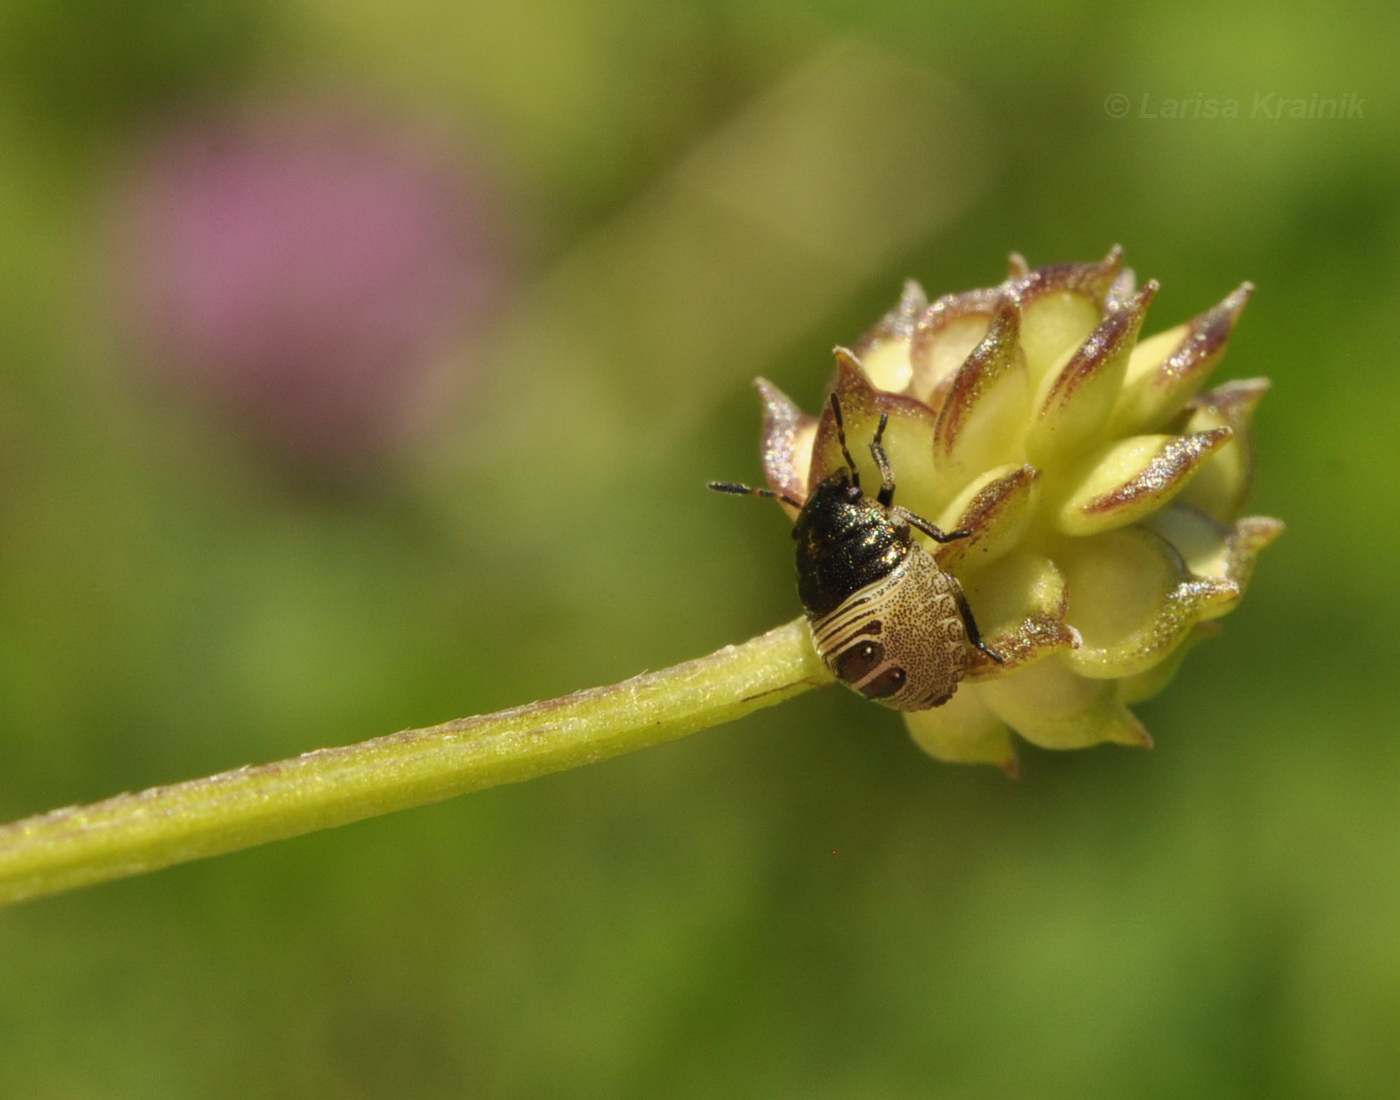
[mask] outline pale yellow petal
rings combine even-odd
[[[1023,312],[1022,343],[1033,384],[1037,384],[1048,371],[1085,340],[1104,317],[1104,302],[1122,267],[1122,251],[1116,245],[1102,261],[1089,264],[1056,264],[1033,269],[1018,277],[1009,279],[1005,285],[1021,304]]]
[[[848,446],[862,485],[871,496],[880,489],[881,476],[869,449],[882,414],[889,416],[882,444],[896,478],[896,502],[923,516],[937,516],[951,491],[937,475],[933,455],[934,415],[925,405],[910,397],[884,393],[872,386],[855,356],[845,348],[837,348],[837,377],[833,389],[840,402]],[[845,464],[834,417],[829,402],[823,409],[816,432],[810,483],[813,487]]]
[[[1189,572],[1180,554],[1165,540],[1144,527],[1136,525],[1082,539],[1066,540],[1057,560],[1064,572],[1070,593],[1066,621],[1079,632],[1083,644],[1065,658],[1078,674],[1100,680],[1140,674],[1167,657],[1198,622],[1213,617],[1238,597],[1238,587],[1231,579],[1196,577]]]
[[[912,382],[913,368],[910,359],[910,347],[918,319],[929,306],[922,286],[913,280],[907,280],[897,304],[853,346],[852,350],[859,359],[872,383],[881,390],[897,393],[907,392]]]
[[[992,468],[969,484],[939,516],[937,524],[945,532],[962,530],[970,532],[969,536],[946,543],[936,549],[936,555],[944,571],[957,572],[965,562],[968,568],[979,569],[991,564],[1014,548],[1027,530],[1036,508],[1039,471],[1031,466],[1004,465]]]
[[[1064,576],[1050,559],[1031,550],[1019,549],[982,569],[977,570],[960,579],[985,644],[1002,658],[1000,665],[979,652],[974,651],[967,675],[970,680],[996,679],[1017,668],[1040,661],[1053,654],[1071,649],[1078,644],[1078,636],[1065,622],[1069,594]]]
[[[1215,581],[1230,581],[1230,538],[1233,528],[1199,510],[1180,503],[1173,503],[1143,520],[1142,525],[1175,550],[1189,574]]]
[[[1012,774],[1017,774],[1017,760],[1009,728],[990,711],[976,686],[964,684],[952,699],[939,708],[905,713],[905,720],[911,736],[918,746],[938,760],[954,763],[993,764]]]
[[[1130,524],[1161,508],[1177,494],[1203,466],[1208,456],[1230,440],[1230,428],[1221,427],[1184,436],[1158,435],[1137,436],[1101,446],[1079,465],[1080,477],[1056,515],[1057,526],[1063,534],[1086,536]]]
[[[1148,308],[1159,286],[1149,281],[1130,302],[1104,319],[1072,353],[1042,378],[1034,403],[1036,413],[1030,427],[1027,447],[1030,461],[1041,466],[1076,455],[1097,444],[1118,400],[1130,355]]]
[[[980,685],[979,690],[991,711],[1025,739],[1047,749],[1078,749],[1109,741],[1149,748],[1152,741],[1143,727],[1119,699],[1113,681],[1085,679],[1074,672],[1069,663],[1069,655],[1059,654]]]
[[[910,350],[913,378],[908,392],[936,409],[953,376],[986,335],[1002,297],[995,287],[943,296],[929,306],[917,323]]]
[[[861,355],[861,362],[872,384],[881,390],[893,393],[903,393],[911,386],[913,371],[909,356],[910,337],[899,339],[889,339]]]
[[[1021,431],[1029,412],[1030,392],[1024,356],[1018,344],[1019,309],[1009,300],[1002,303],[987,334],[953,375],[938,410],[934,441],[935,461],[947,485],[964,485],[972,476],[996,464],[1023,461],[1025,447]]]
[[[1229,337],[1253,291],[1252,283],[1244,283],[1216,306],[1187,323],[1142,341],[1133,352],[1118,403],[1110,429],[1117,435],[1138,434],[1162,430],[1186,404],[1208,377],[1224,355]]]
[[[1192,432],[1228,427],[1233,432],[1231,441],[1212,456],[1187,488],[1182,500],[1222,520],[1231,521],[1240,514],[1253,483],[1254,465],[1252,418],[1255,409],[1269,387],[1268,379],[1255,378],[1228,383],[1197,397],[1185,422],[1185,430]]]

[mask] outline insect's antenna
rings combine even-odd
[[[871,454],[881,475],[881,488],[877,496],[877,502],[887,507],[892,504],[895,491],[895,483],[892,468],[882,445],[882,438],[887,425],[889,416],[888,412],[882,412],[879,423],[870,446]]]
[[[833,392],[830,397],[830,406],[833,412],[840,448],[852,478],[852,484],[860,488],[859,472],[854,460],[848,448],[842,412],[838,395]]]
[[[802,503],[783,493],[779,493],[770,489],[753,487],[738,483],[712,481],[707,483],[707,487],[715,491],[736,495],[751,495],[775,499],[799,510],[803,507]]]

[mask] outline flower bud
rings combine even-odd
[[[947,296],[929,304],[919,285],[909,282],[896,306],[849,350],[838,349],[835,381],[848,437],[869,438],[887,414],[884,446],[898,479],[898,502],[948,531],[969,531],[968,537],[926,547],[961,583],[987,646],[1004,661],[973,651],[965,683],[945,705],[904,715],[916,743],[939,759],[1017,767],[1011,732],[1045,748],[1079,748],[1107,741],[1148,746],[1151,738],[1127,707],[1165,687],[1187,647],[1214,631],[1213,621],[1239,604],[1259,552],[1284,529],[1276,519],[1239,516],[1255,470],[1249,420],[1268,383],[1258,378],[1199,392],[1219,360],[1253,287],[1246,283],[1193,321],[1141,339],[1156,282],[1137,288],[1116,247],[1101,262],[1029,268],[1017,255],[1001,285]],[[820,418],[807,417],[772,384],[759,381],[766,412],[762,454],[770,488],[796,502],[843,464],[829,402]]]

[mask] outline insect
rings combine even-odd
[[[883,412],[869,448],[882,479],[878,493],[872,498],[862,490],[859,472],[848,447],[839,397],[832,393],[830,402],[845,465],[820,482],[803,503],[772,490],[725,482],[710,482],[709,487],[720,492],[776,498],[800,510],[792,531],[796,545],[798,593],[809,620],[818,654],[837,678],[871,700],[899,710],[921,710],[942,705],[952,697],[970,662],[969,645],[1000,665],[1004,659],[984,644],[958,579],[945,572],[912,533],[914,527],[940,544],[971,535],[965,530],[945,532],[921,516],[894,503],[895,479],[882,443],[889,415]]]

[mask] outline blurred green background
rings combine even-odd
[[[703,492],[706,478],[758,478],[756,373],[814,406],[835,344],[855,338],[914,275],[934,294],[998,281],[1011,248],[1037,263],[1097,257],[1119,240],[1140,276],[1162,280],[1150,330],[1198,313],[1247,277],[1260,285],[1218,378],[1268,375],[1254,508],[1289,523],[1221,637],[1193,653],[1171,690],[1139,711],[1158,740],[1155,751],[1023,752],[1024,779],[929,762],[890,714],[830,691],[632,758],[0,912],[0,1095],[19,1097],[1384,1097],[1400,1082],[1400,749],[1395,732],[1400,373],[1393,358],[1400,223],[1394,15],[1356,2],[1271,8],[873,4],[529,0],[519,6],[245,0],[5,0],[0,22],[0,814],[8,818],[624,678],[740,640],[796,615],[788,538],[779,514]],[[391,355],[424,294],[393,291],[399,333],[363,366],[390,381],[319,444],[285,421],[322,392],[283,394],[262,370],[311,349],[380,347],[367,286],[397,287],[394,245],[349,260],[318,321],[248,353],[280,302],[323,285],[264,289],[282,253],[244,255],[240,217],[269,203],[280,226],[340,224],[376,207],[381,167],[431,288],[486,287],[432,350]],[[277,190],[301,154],[257,151],[287,116],[375,119],[348,158],[345,204],[305,204],[340,177]],[[437,234],[436,184],[398,186],[405,158],[460,166],[476,230]],[[160,179],[162,142],[197,133],[205,177]],[[1351,96],[1351,118],[1290,118],[1280,99]],[[193,212],[217,222],[213,243],[161,222]],[[242,257],[244,283],[224,286],[229,254]]]

